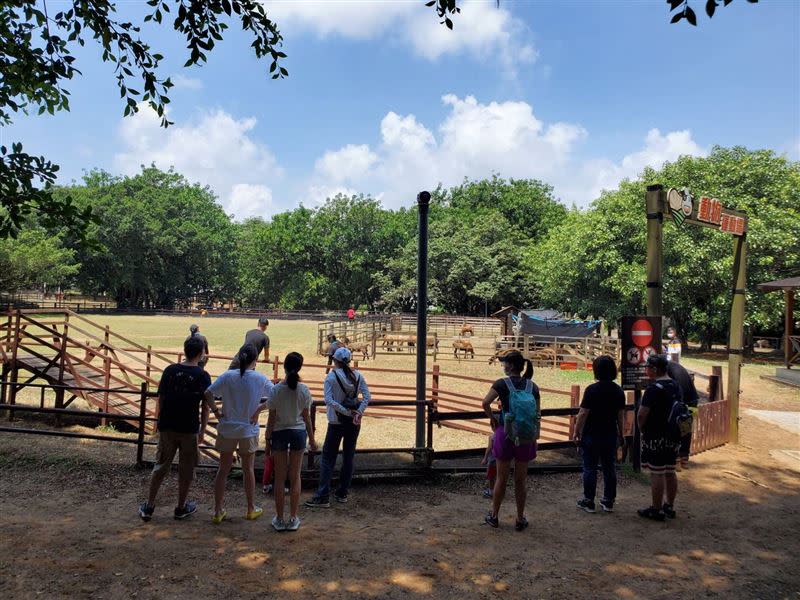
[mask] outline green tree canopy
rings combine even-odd
[[[601,315],[613,321],[626,314],[641,313],[645,308],[645,272],[646,238],[644,199],[647,185],[659,183],[667,187],[688,187],[696,197],[703,195],[717,197],[728,207],[749,213],[747,325],[751,330],[768,331],[780,323],[781,298],[756,291],[757,283],[797,274],[800,264],[800,165],[768,151],[749,151],[740,147],[728,149],[717,147],[706,158],[684,157],[657,170],[648,169],[635,181],[622,181],[618,190],[603,193],[588,211],[574,211],[563,225],[554,228],[542,243],[532,248],[527,258],[537,292],[546,305],[583,314]],[[668,222],[664,228],[664,312],[675,322],[685,339],[687,334],[700,338],[708,347],[713,339],[724,339],[728,327],[733,256],[731,235],[690,225],[679,228]]]

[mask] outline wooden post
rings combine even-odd
[[[152,346],[148,344],[147,348],[146,359],[146,375],[149,379],[151,373],[152,355]]]
[[[785,322],[784,331],[785,367],[790,369],[790,359],[792,355],[792,348],[791,337],[793,333],[794,290],[787,289],[784,290],[785,296]]]
[[[273,364],[273,381],[278,381],[279,379],[279,358],[277,355],[274,357]]]
[[[724,391],[722,367],[718,365],[712,365],[712,377],[716,377],[717,384],[713,396],[711,393],[711,389],[709,392],[711,402],[712,401],[725,400]]]
[[[580,385],[572,385],[570,392],[570,408],[578,408],[580,405]],[[574,415],[570,415],[569,430],[569,439],[573,440],[575,436],[575,427],[577,416],[573,414]]]
[[[144,440],[146,424],[146,413],[147,391],[147,382],[142,382],[140,390],[140,407],[138,424],[137,445],[137,457],[136,462],[137,466],[142,467],[143,465],[143,458]]]
[[[641,472],[641,433],[638,422],[638,416],[642,395],[641,390],[637,387],[634,391],[633,439],[633,443],[631,449],[632,465],[635,472]]]
[[[558,338],[554,336],[553,347],[553,366],[554,370],[557,366],[558,356]]]
[[[109,356],[104,356],[104,386],[103,407],[103,411],[107,413],[109,412],[109,398],[110,376],[111,365]],[[105,426],[107,423],[107,419],[103,416],[101,419],[101,425]]]
[[[19,309],[16,312],[14,341],[12,352],[11,379],[8,404],[14,405],[16,400],[18,376],[18,367],[17,363],[18,349],[20,342],[20,337],[21,333],[20,326],[20,322],[21,318]],[[8,413],[8,420],[12,421],[14,417],[14,412],[11,408]]]
[[[745,308],[747,248],[746,233],[741,236],[734,236],[734,279],[729,340],[728,347],[729,358],[728,387],[730,435],[729,442],[738,443],[739,402]]]
[[[663,312],[662,295],[662,279],[663,245],[662,240],[663,218],[662,208],[664,204],[663,197],[664,193],[662,185],[652,185],[647,187],[646,198],[647,228],[647,261],[646,265],[647,283],[647,316],[662,316]],[[658,340],[663,332],[657,332]]]

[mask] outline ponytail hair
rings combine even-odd
[[[528,359],[524,358],[522,354],[518,351],[514,350],[499,359],[503,362],[508,363],[512,372],[516,373],[520,373],[523,378],[528,379],[532,379],[533,373],[533,367],[532,362]]]
[[[358,384],[358,379],[354,372],[349,365],[349,360],[345,361],[337,359],[334,359],[335,364],[342,370],[349,381],[354,385]]]
[[[291,352],[286,357],[284,363],[284,367],[286,374],[285,380],[288,387],[292,390],[296,390],[298,382],[300,381],[299,372],[302,367],[304,359],[302,355],[297,352]]]
[[[528,379],[532,379],[533,373],[533,365],[530,359],[525,359],[525,371],[522,375],[523,378]]]
[[[239,364],[240,376],[243,376],[250,366],[258,357],[258,350],[253,344],[245,344],[238,351],[237,357]]]

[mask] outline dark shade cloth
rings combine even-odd
[[[200,425],[199,411],[203,393],[211,384],[210,376],[202,367],[179,364],[173,364],[166,368],[159,383],[158,392],[160,399],[158,430],[180,433],[198,433]]]
[[[620,410],[624,410],[625,402],[625,393],[617,383],[612,381],[599,381],[588,386],[585,390],[580,407],[589,411],[583,428],[582,435],[607,436],[617,436],[617,415]]]

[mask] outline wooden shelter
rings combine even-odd
[[[786,369],[800,365],[800,335],[794,335],[794,311],[796,291],[800,286],[800,276],[763,283],[757,286],[759,290],[765,292],[784,291],[785,299],[784,347],[784,361]]]

